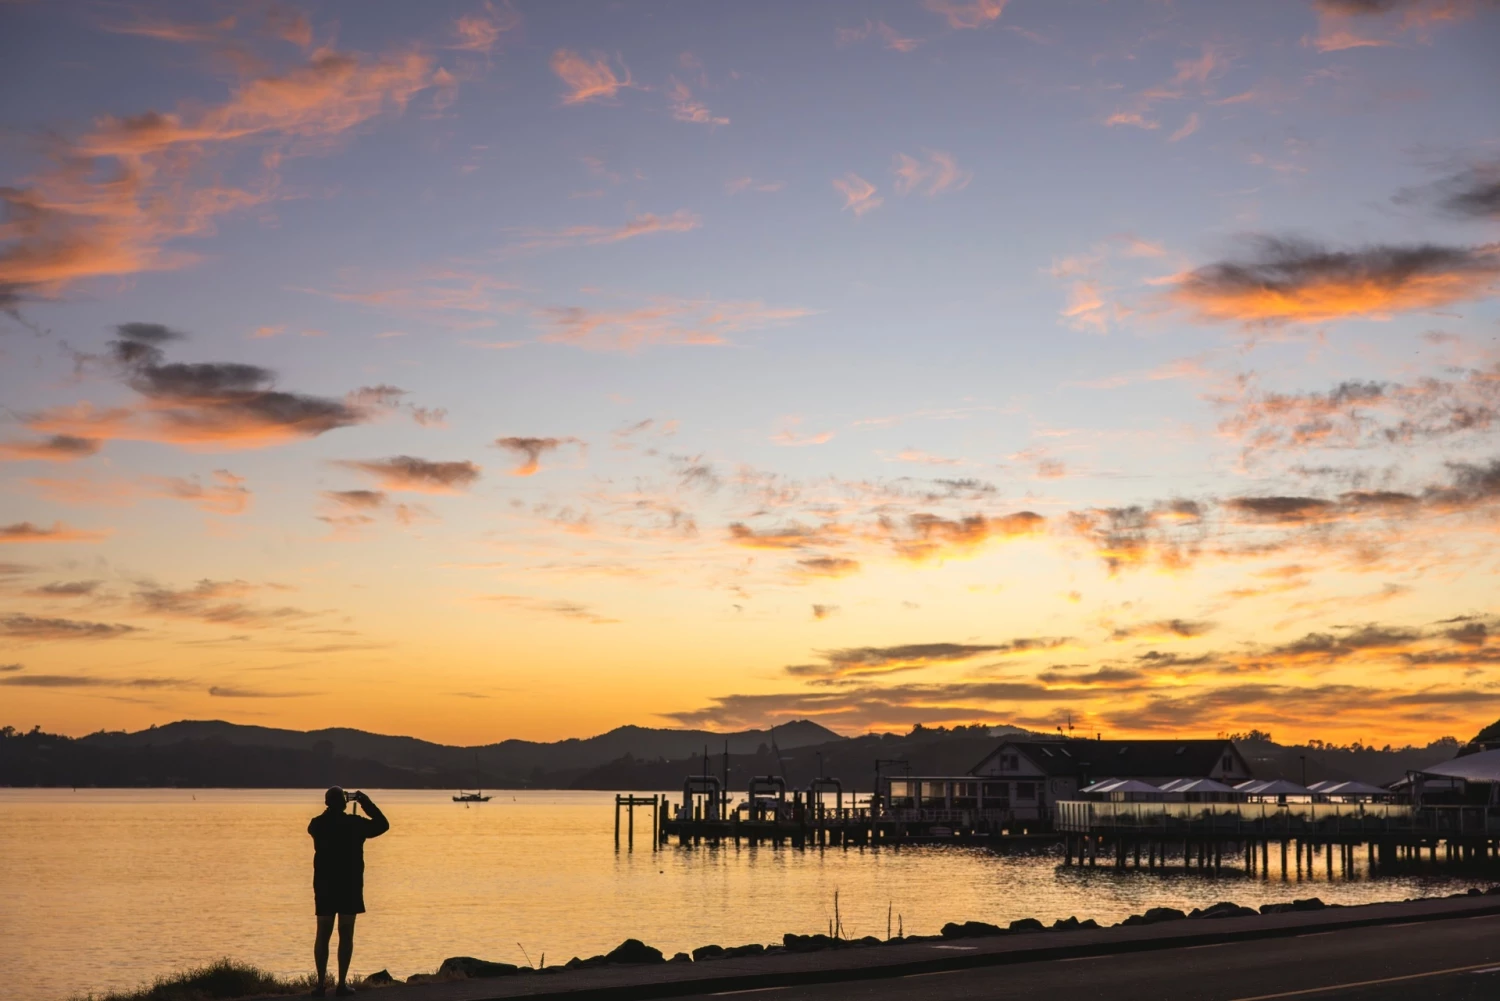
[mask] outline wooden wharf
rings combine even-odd
[[[1064,801],[1057,804],[1056,832],[1062,841],[1065,865],[1097,865],[1101,854],[1120,868],[1165,866],[1169,857],[1180,858],[1183,867],[1217,871],[1242,860],[1245,872],[1269,871],[1272,846],[1279,852],[1281,871],[1312,871],[1320,854],[1328,871],[1352,872],[1358,850],[1364,848],[1370,867],[1385,867],[1404,860],[1419,860],[1425,850],[1431,860],[1478,861],[1500,863],[1500,811],[1486,806],[1416,806],[1395,803],[1251,802],[1192,803]]]

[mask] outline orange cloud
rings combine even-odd
[[[633,217],[621,226],[612,227],[592,225],[573,226],[554,231],[538,230],[522,231],[522,243],[513,245],[511,249],[519,251],[546,250],[579,245],[607,245],[642,236],[660,233],[678,233],[689,232],[702,226],[701,216],[686,210],[680,209],[663,217],[654,213],[645,213]]]
[[[834,180],[833,185],[845,198],[844,210],[852,210],[857,218],[884,203],[883,199],[876,196],[876,187],[855,173],[851,172],[842,177]]]
[[[1474,16],[1481,5],[1481,0],[1313,0],[1319,21],[1317,35],[1303,38],[1303,44],[1312,46],[1322,53],[1364,47],[1382,47],[1396,44],[1396,39],[1407,33],[1421,32],[1435,24],[1460,20]]]
[[[799,572],[808,576],[836,578],[852,575],[860,571],[861,564],[853,559],[826,556],[798,559],[797,568]]]
[[[882,516],[879,523],[882,535],[894,545],[899,555],[913,562],[967,555],[993,540],[1007,540],[1036,535],[1045,529],[1046,518],[1031,511],[1023,511],[997,517],[975,515],[952,519],[921,512],[899,519]]]
[[[1329,251],[1302,241],[1262,238],[1256,242],[1256,253],[1248,260],[1215,263],[1171,279],[1170,300],[1195,312],[1202,321],[1236,321],[1248,324],[1306,323],[1349,317],[1383,318],[1401,312],[1438,309],[1461,301],[1484,297],[1500,280],[1500,244],[1469,247],[1375,245],[1351,251]]]
[[[959,30],[981,28],[1000,19],[1008,0],[923,0],[923,4],[928,10],[943,16],[951,28]]]
[[[1175,143],[1193,134],[1198,130],[1200,123],[1200,118],[1197,112],[1192,112],[1188,116],[1183,125],[1169,136],[1168,143]]]
[[[552,57],[550,65],[553,71],[571,90],[563,97],[564,104],[577,104],[589,102],[614,100],[620,89],[633,86],[626,68],[624,80],[616,76],[607,56],[596,52],[591,59],[587,59],[578,53],[567,49],[558,49]]]
[[[400,111],[413,96],[433,83],[430,59],[415,52],[374,59],[320,48],[303,64],[284,73],[252,76],[237,86],[224,104],[169,113],[150,111],[126,118],[103,117],[83,136],[57,144],[52,167],[19,186],[0,190],[0,201],[10,219],[0,233],[0,287],[51,294],[82,279],[182,267],[194,258],[166,247],[175,238],[211,232],[215,218],[274,198],[274,173],[254,188],[225,187],[205,168],[211,156],[251,139],[283,143],[261,161],[274,164],[284,154],[316,151],[360,124],[390,110]]]
[[[874,21],[866,20],[862,26],[836,29],[835,42],[840,47],[857,43],[873,37],[879,37],[886,49],[906,53],[913,51],[921,44],[920,40],[902,36],[898,31],[882,21]]]
[[[1156,121],[1147,119],[1144,115],[1138,112],[1116,112],[1103,121],[1106,126],[1112,126],[1127,125],[1149,130],[1154,130],[1160,128],[1160,123]]]
[[[812,545],[824,545],[833,541],[836,533],[830,524],[815,529],[794,522],[778,527],[757,530],[743,523],[735,522],[728,526],[730,542],[746,548],[776,550],[799,549]]]
[[[0,526],[0,544],[96,542],[103,540],[108,533],[104,532],[76,529],[70,527],[61,522],[55,522],[50,528],[37,525],[31,522],[19,522]]]

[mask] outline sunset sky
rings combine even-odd
[[[75,734],[200,717],[301,728],[341,725],[463,743],[589,735],[623,723],[731,728],[809,717],[844,733],[979,721],[1130,735],[1270,730],[1277,738],[1398,743],[1468,735],[1500,714],[1500,5],[1482,0],[890,0],[886,2],[339,2],[0,2],[0,723]]]

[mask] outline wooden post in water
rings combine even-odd
[[[619,849],[620,839],[620,801],[621,797],[617,794],[615,798],[614,809],[614,844],[616,849]]]

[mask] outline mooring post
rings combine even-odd
[[[617,850],[619,848],[620,840],[620,796],[617,794],[615,798],[614,809],[614,843]]]

